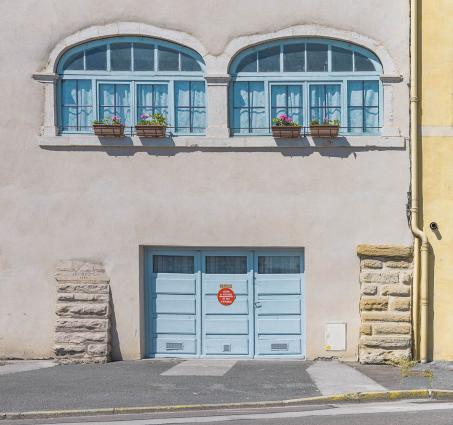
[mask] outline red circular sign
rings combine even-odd
[[[218,301],[223,305],[230,305],[234,302],[235,296],[234,292],[231,289],[227,288],[222,288],[218,293]]]

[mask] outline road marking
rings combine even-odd
[[[164,372],[160,375],[167,376],[223,376],[236,364],[237,360],[219,359],[220,360],[212,359],[196,359],[192,360],[188,360],[184,361]]]
[[[308,373],[315,384],[320,391],[322,395],[331,395],[348,393],[363,392],[387,391],[387,389],[356,370],[348,366],[337,361],[318,361],[306,369]]]
[[[298,411],[271,413],[241,414],[233,414],[222,416],[217,415],[213,416],[209,416],[166,418],[126,421],[119,418],[117,421],[101,422],[75,422],[70,424],[97,425],[111,425],[118,422],[122,425],[161,425],[176,424],[207,423],[222,422],[244,420],[263,420],[293,418],[316,416],[329,416],[382,413],[404,413],[424,411],[446,410],[453,409],[453,403],[446,403],[442,404],[426,402],[427,403],[417,404],[406,402],[394,402],[392,403],[384,403],[361,405],[337,405],[335,409],[304,411]]]

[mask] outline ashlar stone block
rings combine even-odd
[[[362,298],[360,302],[360,310],[364,311],[369,310],[376,310],[380,311],[389,309],[388,308],[388,298],[381,298],[376,297],[372,298]]]
[[[363,268],[378,269],[382,268],[383,266],[383,265],[382,261],[370,259],[365,259],[361,261],[361,265]]]
[[[410,309],[411,302],[410,298],[402,299],[404,298],[396,298],[392,301],[391,306],[391,310],[396,311],[409,311]]]
[[[410,286],[404,285],[383,285],[381,288],[381,295],[386,296],[390,295],[393,296],[409,296],[411,292],[411,290]]]

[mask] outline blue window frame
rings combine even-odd
[[[133,135],[135,131],[134,127],[142,114],[151,114],[160,113],[165,116],[171,125],[167,128],[170,135],[187,135],[205,133],[207,118],[205,78],[203,78],[206,68],[202,58],[195,52],[187,48],[171,43],[144,37],[113,37],[86,43],[69,50],[61,57],[57,70],[60,76],[58,84],[58,123],[61,133],[92,133],[92,122],[106,117],[119,116],[126,127],[125,135]]]
[[[377,57],[367,50],[355,45],[333,40],[310,38],[295,38],[286,40],[267,43],[253,47],[238,54],[232,62],[230,69],[232,80],[230,91],[230,124],[233,134],[243,134],[256,135],[270,134],[273,119],[284,114],[307,129],[313,116],[321,122],[324,118],[341,121],[340,135],[380,134],[382,124],[382,85],[380,78],[382,67]]]

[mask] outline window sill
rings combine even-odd
[[[217,138],[201,137],[189,137],[141,138],[136,136],[128,137],[99,137],[91,135],[64,135],[60,136],[39,136],[39,145],[43,147],[128,147],[136,148],[141,147],[151,148],[156,147],[191,148],[277,148],[336,147],[352,147],[405,148],[405,137],[361,136],[317,137],[310,136],[299,138],[275,138],[271,136],[261,137],[257,136]]]

